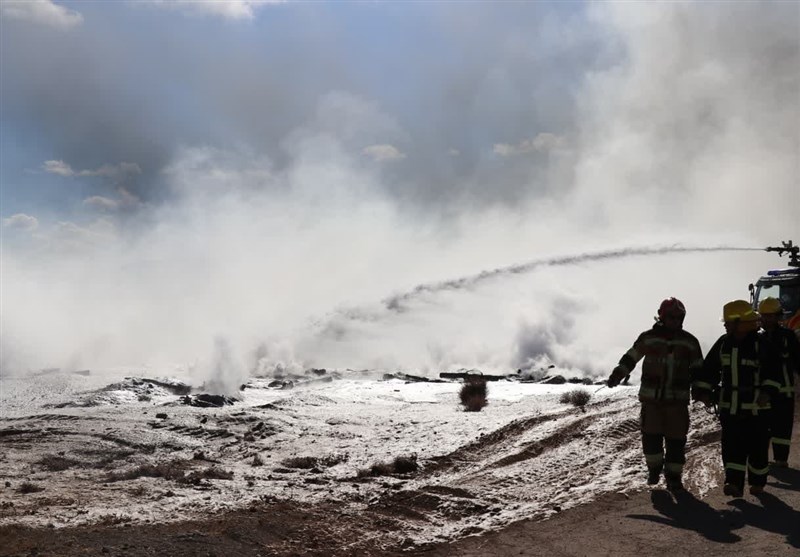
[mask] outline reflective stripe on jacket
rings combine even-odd
[[[762,390],[774,397],[780,390],[780,371],[778,357],[773,346],[766,337],[753,330],[738,342],[733,337],[726,334],[721,336],[709,351],[704,362],[702,387],[712,390],[719,390],[719,409],[729,414],[749,413],[756,414],[761,410],[769,409],[769,405],[760,407],[755,403]]]

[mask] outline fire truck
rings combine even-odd
[[[772,297],[780,300],[784,315],[784,324],[800,336],[800,246],[794,245],[791,240],[777,247],[766,247],[765,251],[778,253],[779,257],[788,255],[788,267],[769,270],[766,274],[760,277],[755,283],[749,285],[750,293],[750,298],[754,308],[757,309],[760,301],[768,297]]]

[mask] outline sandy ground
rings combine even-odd
[[[519,400],[495,406],[499,421],[477,440],[453,447],[427,447],[442,457],[426,459],[420,472],[355,481],[349,473],[338,479],[330,472],[298,471],[273,495],[251,498],[234,510],[209,506],[212,496],[247,494],[246,485],[228,487],[233,481],[206,478],[188,487],[165,478],[100,484],[96,478],[108,476],[104,468],[38,472],[37,479],[47,490],[24,497],[1,485],[0,555],[299,555],[443,555],[546,555],[551,556],[668,554],[673,555],[792,555],[800,553],[800,427],[796,425],[791,468],[772,473],[766,495],[730,501],[720,490],[721,471],[716,460],[718,437],[708,431],[691,437],[686,479],[690,492],[676,499],[662,488],[645,489],[636,433],[628,426],[636,420],[636,401],[607,399],[584,413],[577,410],[513,420]],[[65,432],[73,439],[81,426],[60,424],[56,434],[45,435],[33,425],[40,417],[21,413],[0,441],[5,442],[4,468],[11,471],[29,451],[17,450],[35,441],[43,444],[38,453],[51,452]],[[173,520],[135,520],[136,513],[105,512],[81,524],[79,500],[108,509],[123,507],[150,499],[161,514],[175,512]],[[493,518],[508,516],[507,507],[543,509],[532,518],[490,528]],[[333,496],[297,497],[299,487],[327,490]],[[633,461],[603,481],[601,469],[613,467],[616,460]],[[447,542],[423,534],[427,531],[450,532]],[[38,513],[28,514],[32,501],[41,506]],[[604,439],[603,452],[589,450]],[[619,481],[630,483],[630,489],[620,489]],[[570,462],[578,464],[578,469],[567,472]],[[30,506],[22,515],[21,500]],[[70,490],[58,490],[59,481]],[[119,499],[115,507],[108,494]]]
[[[426,553],[435,556],[456,555],[467,557],[477,556],[545,555],[554,557],[667,555],[674,556],[704,555],[708,556],[737,555],[781,556],[800,555],[800,417],[796,413],[790,468],[773,470],[765,493],[757,498],[747,493],[744,498],[731,500],[716,489],[699,499],[689,492],[677,499],[662,488],[612,496],[568,510],[546,521],[521,521],[501,531],[468,538]]]

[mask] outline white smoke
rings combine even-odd
[[[403,200],[402,183],[391,179],[361,149],[408,135],[372,102],[339,93],[320,101],[320,113],[285,139],[283,154],[293,162],[279,170],[270,157],[247,148],[187,147],[177,154],[164,175],[170,187],[169,202],[143,208],[126,220],[47,224],[41,219],[30,235],[3,238],[2,373],[45,367],[82,368],[147,365],[165,371],[190,363],[201,381],[229,394],[250,374],[281,376],[312,367],[400,369],[431,373],[462,367],[504,372],[550,365],[576,373],[605,375],[642,329],[649,327],[661,299],[675,295],[688,305],[686,326],[707,348],[721,331],[717,319],[722,303],[747,296],[747,284],[779,260],[772,254],[727,251],[652,253],[677,247],[762,247],[788,238],[799,240],[797,170],[800,70],[797,29],[791,25],[792,6],[725,5],[713,7],[668,3],[639,5],[604,3],[590,8],[620,55],[618,64],[587,73],[579,95],[579,130],[562,142],[558,157],[549,162],[547,193],[521,194],[517,206],[453,204],[442,218]]]

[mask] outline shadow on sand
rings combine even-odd
[[[776,481],[769,482],[767,486],[794,491],[800,491],[800,471],[792,468],[772,468],[769,475]]]
[[[763,505],[758,505],[742,499],[735,500],[728,503],[741,511],[744,522],[754,527],[786,536],[786,541],[791,547],[800,548],[800,511],[796,510],[774,495],[766,492],[757,497]]]
[[[740,541],[740,537],[732,532],[730,512],[716,510],[687,491],[676,494],[675,499],[667,490],[655,490],[650,494],[654,509],[661,515],[654,515],[632,514],[627,516],[631,518],[655,522],[678,528],[695,531],[712,541],[722,543],[734,543]],[[735,526],[740,527],[741,523]]]

